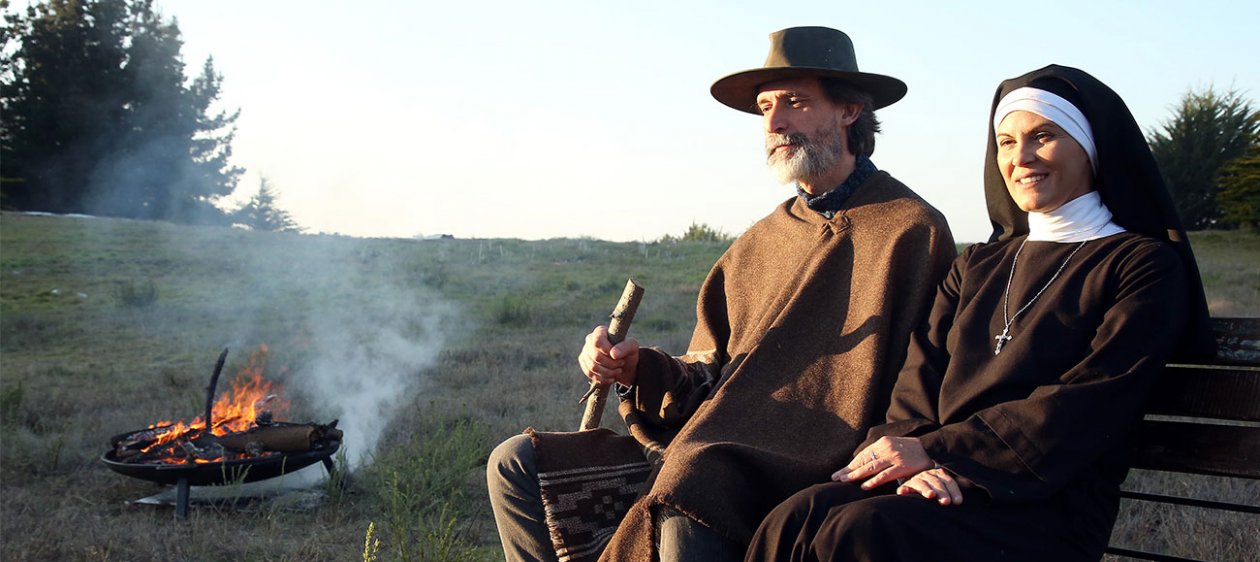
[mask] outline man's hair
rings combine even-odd
[[[822,89],[828,99],[834,104],[846,104],[857,103],[862,105],[861,115],[849,126],[846,142],[849,152],[855,155],[862,153],[868,156],[873,154],[875,146],[875,134],[880,131],[880,124],[873,110],[873,98],[867,93],[857,89],[842,79],[833,77],[820,77],[819,81]]]

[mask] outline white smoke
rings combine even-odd
[[[352,467],[360,466],[374,450],[384,430],[406,401],[423,387],[422,373],[435,364],[450,327],[457,314],[454,307],[432,298],[411,298],[406,302],[374,296],[324,310],[312,318],[309,328],[316,355],[293,382],[302,386],[303,394],[314,398],[316,410],[340,420],[339,428],[343,430],[346,453]]]
[[[283,421],[327,423],[338,418],[338,428],[344,432],[343,449],[352,469],[369,460],[384,432],[404,406],[411,404],[424,388],[428,370],[434,366],[444,345],[463,328],[461,309],[423,282],[436,257],[427,251],[442,242],[369,240],[332,236],[241,233],[247,239],[259,238],[250,247],[241,269],[248,291],[223,290],[225,296],[237,295],[241,300],[224,307],[249,311],[240,315],[236,341],[267,343],[275,357],[292,358],[284,363],[271,362],[268,377],[280,377],[298,418]]]

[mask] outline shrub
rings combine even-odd
[[[24,389],[22,381],[19,381],[15,384],[8,385],[0,391],[0,422],[7,424],[15,423],[24,399]]]
[[[712,228],[706,224],[693,222],[687,230],[679,237],[674,237],[667,234],[657,241],[663,243],[696,242],[710,243],[719,242],[721,243],[730,242],[734,237],[725,233],[719,229]]]
[[[529,325],[533,315],[533,306],[526,300],[515,297],[506,296],[500,298],[494,306],[493,317],[499,325],[511,327],[523,327]]]
[[[123,307],[132,308],[147,308],[156,302],[158,298],[158,291],[156,286],[152,280],[145,280],[144,282],[128,281],[119,284],[116,293],[117,298],[119,302]]]

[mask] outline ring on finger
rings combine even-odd
[[[878,460],[878,457],[876,452],[872,450],[870,453],[870,462],[874,462]]]

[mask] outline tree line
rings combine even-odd
[[[236,189],[243,170],[230,163],[237,111],[214,110],[223,80],[208,57],[197,76],[188,76],[181,54],[182,41],[178,25],[156,13],[152,0],[47,0],[19,12],[11,12],[8,0],[0,0],[0,42],[0,206],[6,209],[92,214],[193,223],[242,224],[258,229],[294,230],[297,224],[276,204],[274,188],[264,180],[257,195],[241,209],[226,211],[217,204]],[[1188,229],[1260,228],[1260,117],[1250,101],[1233,89],[1220,94],[1212,88],[1186,92],[1169,120],[1150,132],[1147,139]]]
[[[275,230],[295,229],[297,224],[275,205],[274,191],[267,185],[240,211],[225,210],[217,204],[238,187],[243,170],[231,163],[233,137],[239,111],[215,110],[223,80],[208,57],[195,77],[188,74],[181,54],[182,40],[178,25],[157,13],[151,0],[48,0],[14,12],[6,0],[0,0],[3,21],[0,31],[0,204],[6,209],[89,214],[203,224],[238,224]]]

